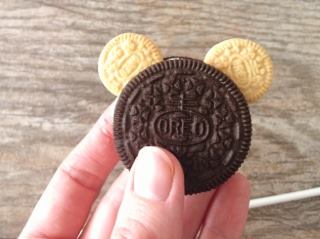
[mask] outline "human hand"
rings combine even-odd
[[[124,170],[114,182],[95,210],[93,215],[89,217],[90,210],[106,179],[118,161],[118,156],[114,146],[112,132],[112,118],[114,107],[114,102],[103,114],[88,134],[60,165],[40,199],[22,232],[19,238],[109,238],[159,238],[181,238],[186,239],[197,238],[222,238],[227,239],[240,238],[247,218],[249,199],[249,183],[243,175],[237,173],[217,189],[191,196],[184,196],[184,188],[183,173],[180,165],[176,158],[166,150],[156,147],[144,147],[139,153],[131,171]]]

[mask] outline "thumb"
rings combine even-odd
[[[123,201],[120,207],[113,231],[112,236],[113,239],[124,238],[130,238],[134,239],[139,238],[181,238],[182,234],[182,220],[184,196],[184,186],[183,173],[180,164],[174,156],[166,150],[156,147],[148,147],[141,149],[130,172],[129,179]]]

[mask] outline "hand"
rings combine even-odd
[[[113,103],[100,118],[88,134],[60,165],[40,199],[19,238],[82,238],[128,238],[132,239],[163,238],[180,238],[187,239],[195,238],[201,228],[200,238],[222,238],[227,239],[240,238],[247,218],[249,197],[249,183],[245,177],[237,173],[216,190],[191,196],[184,196],[183,172],[176,158],[166,150],[156,147],[144,147],[139,153],[131,171],[125,170],[119,176],[99,203],[92,216],[88,219],[91,208],[104,182],[118,161],[118,156],[114,147],[112,132]]]

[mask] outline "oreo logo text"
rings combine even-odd
[[[207,119],[200,114],[195,112],[189,111],[170,111],[161,114],[157,116],[154,122],[154,127],[157,138],[160,142],[164,144],[187,145],[191,145],[199,143],[205,140],[209,135],[211,130],[210,125]]]

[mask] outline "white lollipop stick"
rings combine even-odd
[[[317,188],[312,188],[310,189],[293,192],[282,194],[271,196],[260,198],[250,200],[249,208],[256,208],[271,205],[283,203],[291,201],[299,200],[312,197],[320,196],[320,187],[315,187]]]

